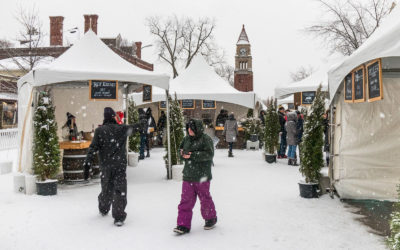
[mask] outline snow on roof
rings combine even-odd
[[[157,86],[168,90],[169,80],[169,76],[155,73],[140,68],[131,64],[112,51],[108,46],[101,41],[93,31],[89,30],[83,37],[70,48],[50,64],[41,66],[32,71],[23,77],[18,82],[19,85],[25,82],[32,82],[36,86],[44,85],[61,82],[76,81],[84,81],[94,79],[111,80],[115,80],[138,83],[144,83]]]
[[[293,103],[294,103],[294,95],[291,95],[283,99],[279,99],[277,102],[278,105]]]
[[[279,87],[275,88],[275,97],[279,99],[285,98],[292,94],[299,92],[311,91],[315,91],[318,89],[319,85],[322,85],[322,91],[328,91],[328,80],[327,69],[323,69],[318,71],[314,73],[308,77],[300,81],[291,83],[288,85],[283,87]]]
[[[243,24],[242,30],[237,43],[239,45],[245,44],[249,44],[249,40],[246,32],[245,29],[244,25]]]
[[[6,93],[0,92],[0,100],[15,100],[15,102],[18,98],[18,95],[14,93]]]
[[[192,61],[189,67],[180,73],[180,75],[171,81],[170,84],[169,93],[173,96],[176,94],[179,100],[186,99],[213,100],[233,103],[252,108],[254,107],[255,95],[253,92],[240,92],[219,76],[215,71],[213,67],[209,66],[205,59],[201,55],[197,55]],[[164,101],[165,99],[165,92],[159,89],[153,87],[153,102]],[[138,105],[144,104],[141,101],[142,93],[136,93],[131,96]]]
[[[379,58],[392,57],[396,57],[400,56],[400,7],[395,7],[390,15],[385,18],[381,25],[352,55],[345,59],[338,65],[329,71],[329,86],[330,98],[332,99],[336,93],[345,76],[357,67],[372,60]]]

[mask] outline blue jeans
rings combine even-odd
[[[286,136],[287,134],[285,130],[284,132],[282,132],[281,136],[281,140],[279,154],[277,155],[284,156],[286,153],[286,149],[287,145]]]
[[[144,157],[144,152],[146,145],[147,139],[147,135],[145,134],[140,134],[140,157]]]
[[[233,146],[233,142],[230,142],[228,143],[229,147],[229,152],[232,152]]]
[[[297,145],[289,145],[288,154],[288,158],[293,159],[297,158],[296,157],[296,151]]]

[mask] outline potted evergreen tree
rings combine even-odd
[[[391,215],[391,219],[389,223],[390,225],[390,235],[387,239],[387,242],[389,249],[396,250],[400,250],[400,200],[400,186],[398,186],[398,195],[399,200],[394,203],[393,206],[393,211]]]
[[[170,119],[170,134],[171,156],[171,163],[173,176],[170,176],[169,172],[167,167],[167,178],[172,179],[173,178],[177,180],[181,180],[182,178],[183,165],[180,156],[180,152],[179,147],[184,137],[184,124],[183,113],[179,102],[175,95],[175,101],[169,96],[169,101],[170,117],[167,119]],[[168,166],[168,155],[167,153],[164,157],[167,166]],[[168,143],[167,140],[164,146],[167,152],[168,152]]]
[[[132,167],[136,167],[138,165],[139,159],[140,138],[140,134],[139,133],[135,133],[130,136],[129,137],[128,145],[129,150],[128,155],[128,165]],[[138,123],[139,121],[139,113],[137,109],[133,100],[129,100],[128,105],[128,124],[132,125]]]
[[[57,182],[56,176],[60,168],[60,154],[59,143],[57,133],[57,124],[55,120],[55,110],[51,100],[50,95],[47,91],[39,92],[38,102],[34,112],[34,127],[33,150],[33,167],[34,173],[38,178],[36,182],[37,192],[40,195],[57,195]]]
[[[267,108],[265,118],[264,138],[265,152],[265,160],[269,163],[276,162],[277,154],[276,154],[279,144],[279,133],[280,129],[279,118],[277,111],[277,107],[276,99],[271,98],[267,100]]]
[[[299,170],[305,178],[305,181],[299,182],[300,196],[304,198],[318,198],[320,171],[324,165],[323,154],[323,147],[324,143],[323,138],[323,116],[325,108],[324,97],[321,91],[321,84],[316,92],[316,96],[305,119],[303,139],[301,146],[300,156],[301,162]]]

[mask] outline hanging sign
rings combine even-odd
[[[160,101],[159,104],[159,109],[166,109],[166,101]]]
[[[371,102],[384,99],[383,98],[383,94],[382,77],[382,69],[381,60],[380,59],[373,61],[366,66],[367,70],[367,75],[368,97],[368,101]]]
[[[212,100],[202,100],[202,109],[216,109],[216,101]]]
[[[353,75],[354,83],[354,101],[355,103],[364,102],[365,100],[365,81],[364,66],[362,66],[358,68],[353,72],[354,76]]]
[[[143,92],[142,101],[145,102],[151,102],[152,100],[152,86],[150,85],[144,85],[143,88]]]
[[[181,101],[181,105],[182,109],[195,109],[195,100],[191,99],[186,99]]]
[[[313,102],[315,98],[316,94],[316,92],[314,91],[309,91],[307,92],[302,92],[301,95],[301,104],[304,105],[311,105]]]
[[[353,103],[353,74],[351,73],[347,75],[344,80],[344,101],[349,103]]]
[[[287,104],[288,106],[289,111],[290,110],[294,110],[295,108],[295,107],[294,103],[289,103]]]
[[[114,101],[118,100],[118,81],[113,81],[93,80],[89,80],[89,99],[92,100],[110,101]]]

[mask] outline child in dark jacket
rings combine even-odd
[[[180,146],[180,154],[184,161],[183,177],[181,201],[178,207],[177,227],[173,231],[179,234],[190,233],[192,214],[193,214],[192,210],[196,202],[197,197],[199,197],[201,204],[201,212],[202,216],[205,221],[204,229],[207,230],[212,229],[215,225],[217,221],[215,206],[209,191],[210,187],[210,182],[212,178],[211,169],[214,153],[214,147],[212,139],[207,134],[203,133],[204,128],[201,121],[197,120],[191,119],[187,125],[187,133]]]

